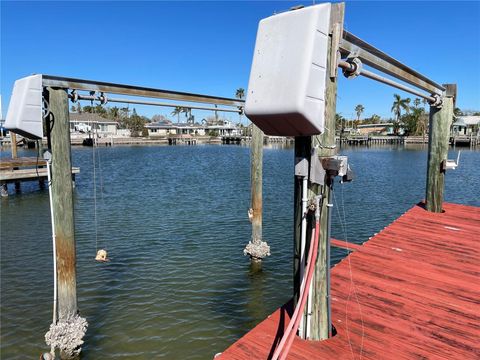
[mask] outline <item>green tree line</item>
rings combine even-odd
[[[394,98],[391,109],[393,117],[385,121],[393,123],[394,131],[395,135],[399,133],[400,128],[404,128],[404,135],[425,135],[427,131],[429,115],[427,111],[428,102],[424,99],[415,98],[412,102],[412,98],[403,98],[397,94],[393,94]],[[353,127],[356,128],[361,124],[374,124],[382,122],[380,116],[376,114],[362,120],[360,116],[364,113],[365,108],[361,103],[355,106],[356,119],[351,122]],[[336,115],[336,129],[343,131],[347,126],[348,120],[338,113]],[[455,108],[454,113],[455,116],[461,116],[465,114],[458,108]],[[478,114],[480,115],[478,112],[474,112],[473,115]]]

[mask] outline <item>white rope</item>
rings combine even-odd
[[[97,201],[96,188],[97,184],[96,183],[96,167],[95,146],[95,139],[93,139],[92,151],[93,171],[93,185],[94,205],[94,217],[95,237],[95,245],[96,253],[98,250],[98,240],[97,219]],[[93,120],[92,123],[93,125]]]
[[[361,326],[362,331],[360,348],[359,359],[361,360],[363,355],[364,337],[365,336],[363,314],[361,305],[358,296],[355,283],[354,281],[350,256],[347,256],[347,260],[349,268],[349,272],[350,282],[349,292],[345,306],[345,323],[347,338],[349,345],[352,357],[352,359],[355,359],[355,355],[353,350],[353,346],[350,337],[349,333],[348,316],[348,305],[350,301],[352,294],[352,288],[354,297],[359,309],[360,314]],[[336,201],[335,192],[333,192],[333,196],[340,222],[344,235],[347,251],[350,252],[347,229],[347,223],[345,210],[344,199],[343,186],[341,186],[341,201],[343,216],[343,220]]]
[[[51,217],[52,237],[53,262],[54,282],[53,310],[52,323],[55,326],[57,322],[57,273],[56,248],[55,225],[54,219],[52,191],[51,186],[52,188],[51,173],[51,161],[49,158],[47,161],[47,180],[49,192],[50,213]],[[55,358],[55,345],[51,344],[50,354]]]

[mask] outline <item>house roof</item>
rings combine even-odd
[[[456,122],[460,122],[459,121],[463,122],[464,125],[462,126],[480,125],[480,116],[475,116],[471,115],[469,116],[458,116]]]
[[[367,128],[384,127],[390,127],[394,125],[395,124],[388,122],[384,122],[386,123],[368,124],[360,124],[356,127],[359,128]]]
[[[159,121],[161,122],[156,122],[150,123],[145,125],[146,128],[155,129],[170,129],[174,128],[174,126],[171,122],[163,121]]]
[[[105,123],[114,124],[118,124],[118,122],[114,121],[113,120],[104,118],[99,115],[95,113],[70,113],[70,121],[82,122],[86,123],[90,122]]]

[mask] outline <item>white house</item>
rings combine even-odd
[[[474,135],[479,133],[480,125],[480,116],[475,116],[471,115],[469,116],[458,116],[455,121],[452,125],[452,133],[455,135],[467,135],[474,134]]]
[[[70,128],[71,132],[81,132],[85,133],[89,131],[94,131],[100,136],[117,135],[118,129],[118,122],[103,118],[97,114],[93,113],[70,113]]]
[[[173,125],[171,121],[167,120],[163,121],[146,124],[145,127],[148,131],[149,138],[150,137],[162,137],[171,135],[175,135],[177,134],[177,130],[175,126]]]

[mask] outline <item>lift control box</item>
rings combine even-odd
[[[271,16],[260,21],[258,29],[246,100],[245,111],[247,117],[261,129],[266,135],[293,136],[304,136],[318,134],[324,132],[325,108],[325,88],[327,73],[327,55],[328,49],[331,3],[325,3],[286,12]]]
[[[6,118],[5,128],[26,137],[34,139],[41,139],[43,135],[42,97],[43,88],[42,83],[42,75],[33,75],[19,79],[15,82]]]

